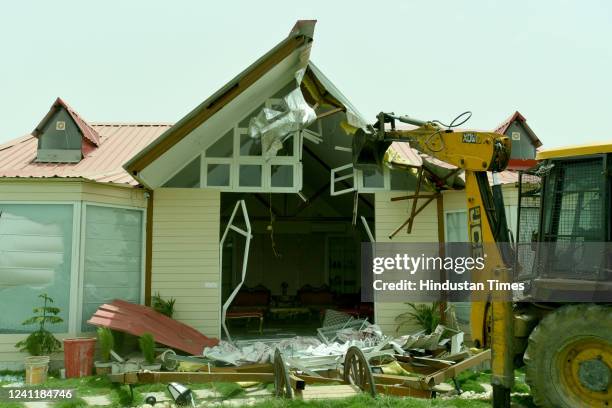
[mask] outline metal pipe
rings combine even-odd
[[[429,121],[425,121],[409,117],[408,115],[402,115],[404,116],[394,117],[401,122],[414,125],[417,126],[424,126]]]

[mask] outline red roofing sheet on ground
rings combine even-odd
[[[201,355],[205,347],[212,347],[220,343],[218,339],[210,338],[191,327],[159,313],[149,307],[134,304],[120,300],[115,300],[111,303],[100,306],[88,322],[91,325],[104,327],[138,336],[148,332],[152,334],[156,342],[194,355]]]

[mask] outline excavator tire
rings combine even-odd
[[[546,316],[531,333],[524,359],[526,366],[526,380],[531,389],[532,396],[536,405],[549,408],[606,407],[612,407],[612,307],[592,304],[578,304],[564,306]]]

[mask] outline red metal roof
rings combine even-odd
[[[0,177],[51,178],[57,177],[64,178],[82,178],[99,182],[135,185],[140,184],[126,172],[122,167],[124,163],[170,128],[172,124],[162,123],[136,123],[132,124],[110,123],[95,123],[86,125],[98,136],[98,146],[84,152],[85,156],[79,163],[39,163],[35,162],[37,151],[37,138],[33,135],[27,135],[0,145]]]
[[[500,124],[493,132],[498,133],[504,135],[510,126],[514,121],[518,121],[522,124],[533,143],[536,148],[542,146],[542,143],[533,131],[528,125],[525,118],[519,111],[515,111],[515,112]]]
[[[149,307],[135,304],[120,300],[115,300],[111,303],[102,305],[87,322],[92,325],[106,327],[131,334],[136,336],[140,336],[145,333],[151,333],[156,342],[195,355],[202,355],[204,347],[213,347],[220,343],[218,339],[210,338],[191,327],[159,313]]]

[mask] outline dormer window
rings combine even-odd
[[[96,147],[99,142],[99,136],[80,116],[63,101],[59,97],[51,108],[49,112],[33,132],[33,135],[38,138],[38,145],[36,162],[51,163],[78,163],[88,151]]]

